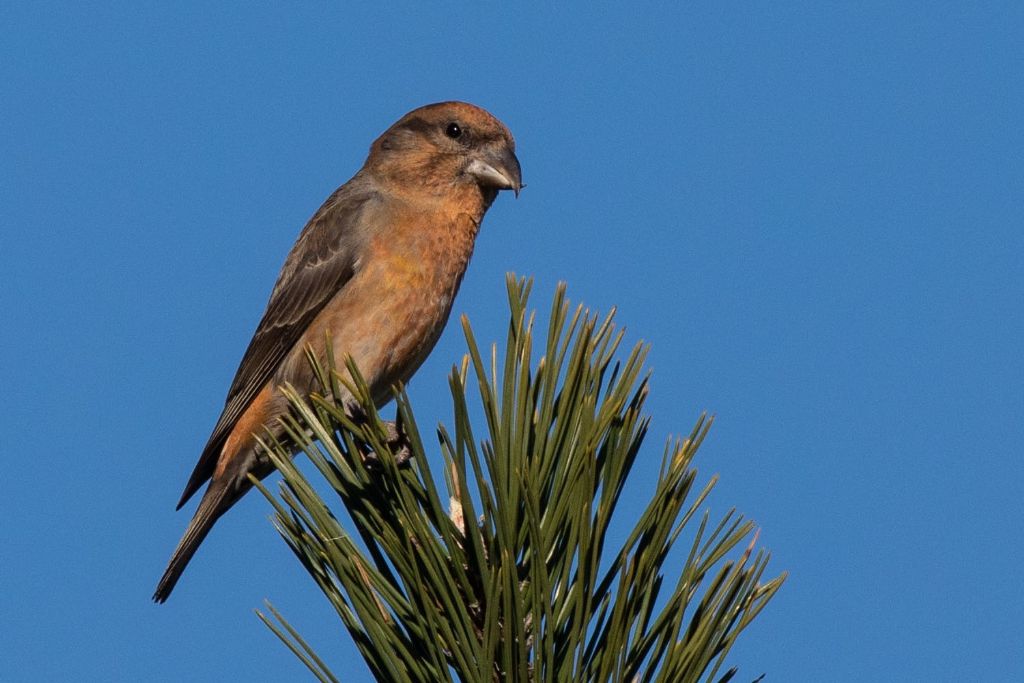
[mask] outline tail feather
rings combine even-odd
[[[214,480],[205,493],[181,540],[175,550],[153,596],[154,602],[161,603],[166,601],[189,562],[217,520],[231,505],[237,499],[237,495],[231,495],[233,487],[230,482],[218,481]]]

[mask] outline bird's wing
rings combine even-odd
[[[182,506],[212,475],[223,444],[237,421],[300,338],[302,334],[327,303],[353,275],[359,246],[364,235],[363,214],[379,198],[376,192],[352,181],[333,194],[307,224],[285,262],[271,295],[267,308],[245,353],[229,390],[224,409],[186,486],[178,507]]]

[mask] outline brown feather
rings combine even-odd
[[[378,405],[388,402],[392,385],[407,381],[431,351],[445,325],[472,251],[482,218],[500,189],[519,191],[522,185],[514,141],[506,126],[483,110],[465,103],[450,102],[420,107],[402,118],[375,140],[363,168],[324,203],[304,228],[286,260],[267,307],[229,389],[224,409],[183,492],[179,508],[207,481],[211,482],[153,597],[159,602],[166,600],[183,570],[217,519],[251,488],[250,474],[262,479],[273,469],[258,452],[256,435],[281,433],[277,422],[289,409],[280,387],[287,383],[301,392],[319,390],[305,354],[308,348],[323,360],[329,338],[335,359],[353,358],[367,382]]]

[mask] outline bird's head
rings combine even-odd
[[[388,129],[373,143],[365,168],[378,177],[406,192],[425,192],[436,195],[446,195],[453,190],[480,190],[485,207],[492,202],[499,190],[512,190],[517,196],[523,186],[520,165],[515,153],[515,143],[511,133],[503,123],[482,108],[464,102],[445,102],[421,107],[408,113]]]

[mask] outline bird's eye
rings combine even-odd
[[[448,137],[453,139],[457,139],[461,136],[463,132],[461,128],[458,123],[453,122],[448,124],[446,128],[445,133]]]

